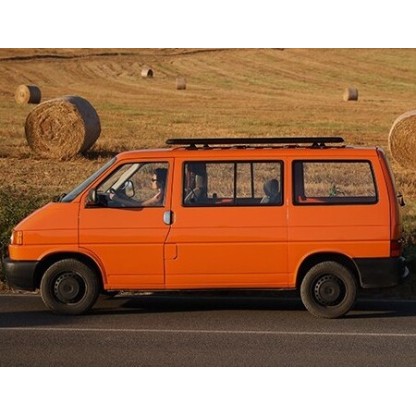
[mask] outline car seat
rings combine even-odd
[[[274,204],[281,203],[281,196],[279,182],[277,179],[272,179],[265,182],[263,188],[265,195],[261,200],[260,203],[263,204]]]

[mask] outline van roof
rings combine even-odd
[[[359,156],[359,153],[366,154],[375,152],[376,147],[361,147],[346,146],[343,137],[289,137],[259,138],[175,138],[166,140],[166,144],[174,147],[154,149],[143,149],[123,152],[118,155],[118,158],[127,159],[139,157],[171,157],[183,155],[183,151],[189,154],[190,151],[199,158],[211,150],[221,150],[224,154],[232,152],[233,155],[241,157],[249,151],[256,151],[256,155],[263,153],[263,155],[275,156],[275,151],[278,151],[280,156],[287,155],[300,156],[299,152],[305,155],[301,157],[311,156],[311,150],[315,156],[319,154],[333,155],[346,156],[350,153]]]

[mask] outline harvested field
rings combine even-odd
[[[351,144],[382,146],[391,160],[397,181],[410,207],[416,198],[416,189],[413,170],[400,166],[390,155],[388,140],[390,128],[398,116],[414,108],[416,60],[415,51],[410,49],[232,49],[226,50],[210,49],[1,49],[0,54],[0,182],[10,184],[17,190],[30,187],[37,192],[50,195],[68,191],[111,156],[122,150],[160,146],[170,137],[195,137],[341,135]],[[15,101],[10,85],[35,84],[42,90],[42,101],[68,95],[87,97],[99,114],[101,122],[101,136],[84,156],[78,156],[69,162],[49,161],[32,151],[25,138],[25,121],[33,106],[19,106]],[[354,85],[360,92],[360,99],[352,104],[339,98],[346,85]],[[187,74],[187,93],[179,94],[173,86],[178,74]],[[151,67],[156,74],[150,83],[140,75],[144,66]]]

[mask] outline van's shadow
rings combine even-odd
[[[186,294],[182,295],[162,294],[143,296],[123,296],[114,298],[114,308],[111,307],[112,298],[104,299],[91,311],[94,315],[143,313],[147,314],[184,312],[241,310],[276,311],[299,311],[308,313],[298,295],[285,293],[279,294],[244,295],[233,293],[221,292],[207,295]],[[404,301],[396,299],[382,298],[359,298],[351,312],[341,319],[354,319],[416,316],[416,301]]]
[[[184,312],[240,310],[260,310],[269,311],[300,310],[304,310],[302,303],[298,297],[292,296],[288,298],[280,297],[248,296],[220,294],[216,293],[211,295],[193,295],[189,294],[179,295],[167,295],[161,294],[146,296],[132,296],[118,297],[114,298],[114,302],[124,300],[118,311],[106,309],[105,313],[124,313],[132,311],[141,311],[145,313],[161,313]],[[104,312],[104,310],[97,307],[95,313]],[[106,300],[111,302],[111,299]]]
[[[269,311],[284,312],[291,311],[305,313],[305,319],[315,319],[307,312],[298,296],[292,295],[251,295],[217,294],[211,295],[193,295],[189,294],[183,295],[162,294],[152,295],[120,295],[113,297],[101,297],[95,306],[88,314],[79,316],[63,316],[53,314],[44,307],[39,297],[35,310],[14,311],[0,313],[0,328],[20,327],[24,328],[48,326],[71,326],[94,325],[98,319],[102,325],[103,319],[125,315],[135,315],[168,314],[186,312],[225,311]],[[384,298],[385,299],[359,299],[351,312],[340,320],[394,318],[416,316],[416,301],[403,301]]]

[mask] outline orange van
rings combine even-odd
[[[383,149],[344,146],[342,137],[317,138],[171,139],[166,149],[130,151],[119,154],[68,194],[32,213],[14,228],[5,264],[6,280],[11,287],[27,290],[39,289],[45,305],[58,314],[82,314],[90,309],[102,291],[172,291],[223,289],[299,290],[304,306],[315,316],[330,318],[342,317],[353,307],[358,288],[379,288],[395,286],[409,274],[402,255],[399,205],[390,170]]]

